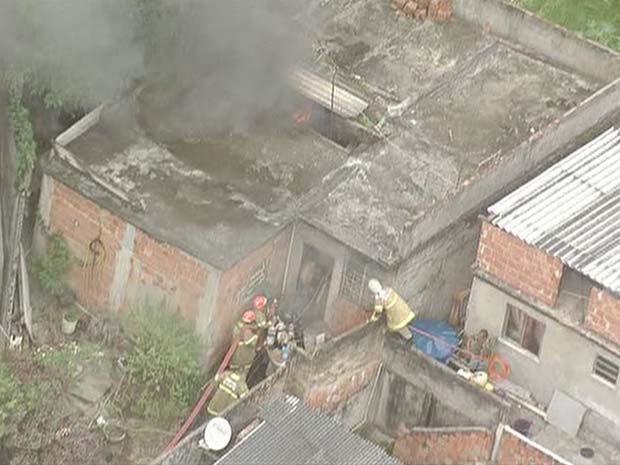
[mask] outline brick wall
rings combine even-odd
[[[493,443],[493,436],[490,431],[484,429],[464,428],[451,428],[429,429],[425,428],[415,430],[397,439],[392,454],[406,465],[462,465],[475,464],[490,460]]]
[[[501,439],[495,463],[498,465],[565,465],[570,462],[557,459],[557,458],[546,453],[542,448],[524,440],[520,435],[504,430]]]
[[[66,240],[73,259],[73,264],[69,277],[70,285],[76,292],[80,301],[91,308],[99,310],[106,310],[109,304],[109,293],[113,280],[117,257],[126,226],[123,221],[72,190],[58,181],[53,181],[52,196],[49,223],[49,231],[53,233],[60,232]],[[100,263],[95,261],[88,245],[98,238],[103,246],[104,255]]]
[[[517,290],[542,303],[549,306],[554,306],[558,295],[563,267],[560,261],[533,247],[487,222],[483,222],[478,249],[477,260],[477,266],[484,271],[498,278]]]
[[[156,303],[163,301],[166,306],[171,307],[189,321],[195,321],[198,315],[200,301],[203,296],[209,272],[204,264],[187,254],[172,246],[157,241],[138,229],[135,236],[131,258],[130,268],[123,306],[126,309],[150,300]]]
[[[593,287],[591,290],[587,309],[584,322],[586,328],[606,338],[612,342],[620,345],[620,300],[607,292]]]
[[[70,285],[76,292],[80,301],[90,308],[102,311],[111,310],[111,296],[114,288],[120,295],[120,309],[126,309],[147,301],[157,304],[163,302],[180,313],[185,318],[192,321],[196,319],[209,270],[207,266],[179,249],[157,241],[79,194],[58,181],[47,178],[52,185],[50,189],[51,201],[48,227],[51,233],[60,232],[66,239],[72,255],[76,259],[69,276]],[[89,244],[98,237],[106,254],[101,264],[93,264]],[[115,276],[123,266],[127,267],[126,277],[115,282]],[[130,236],[130,243],[125,243],[128,230],[133,230],[134,234]],[[125,252],[126,257],[121,257],[121,252]]]
[[[309,405],[327,412],[332,413],[344,402],[351,398],[364,389],[374,380],[381,362],[383,333],[378,323],[357,328],[325,343],[313,357],[301,353],[295,354],[287,383],[287,390],[303,400]]]
[[[221,310],[216,313],[216,326],[222,328],[228,328],[230,331],[221,331],[217,336],[216,346],[222,354],[228,346],[232,333],[232,328],[244,309],[250,308],[253,293],[246,295],[240,295],[239,291],[247,288],[248,282],[252,276],[263,264],[267,264],[265,271],[265,280],[256,288],[256,292],[263,292],[268,289],[277,297],[281,290],[284,271],[287,255],[291,229],[287,228],[274,238],[223,273],[220,282],[216,308]]]

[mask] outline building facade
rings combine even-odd
[[[618,248],[620,233],[616,226],[619,194],[616,168],[620,162],[620,131],[612,128],[489,208],[489,215],[483,219],[465,330],[472,333],[484,329],[497,339],[496,350],[510,365],[510,379],[530,391],[536,401],[546,407],[558,391],[570,396],[586,408],[581,429],[599,432],[602,437],[620,437],[620,301]]]

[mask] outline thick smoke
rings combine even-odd
[[[308,49],[300,25],[292,20],[289,12],[298,10],[299,0],[0,0],[0,62],[5,70],[30,71],[40,85],[51,89],[65,100],[89,106],[115,98],[132,83],[139,80],[148,84],[151,115],[157,113],[166,129],[186,128],[214,130],[247,125],[276,101],[283,93],[285,76],[294,64],[304,59]]]

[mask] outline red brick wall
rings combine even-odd
[[[502,436],[496,461],[496,465],[565,465],[557,460],[510,433],[504,432]]]
[[[125,229],[125,223],[117,217],[104,210],[58,181],[53,181],[53,190],[50,214],[49,228],[51,233],[60,232],[66,239],[72,256],[75,260],[69,278],[70,285],[76,292],[80,301],[91,308],[102,310],[107,309],[110,288],[112,283],[117,256]],[[100,226],[102,231],[100,239],[105,249],[105,259],[101,266],[92,267],[87,265],[90,256],[89,249],[89,244],[99,236]]]
[[[140,305],[144,297],[149,297],[157,303],[157,299],[163,300],[187,320],[194,321],[198,316],[200,301],[204,293],[209,272],[204,264],[187,254],[172,246],[157,241],[138,229],[134,241],[134,248],[131,260],[131,268],[123,308],[129,308],[134,305]]]
[[[620,345],[620,300],[605,291],[593,287],[591,290],[587,309],[584,322],[586,328],[593,331],[606,338],[610,341]]]
[[[481,232],[477,256],[477,266],[484,271],[494,276],[514,288],[546,305],[551,306],[555,305],[559,290],[563,267],[560,261],[535,248],[528,245],[517,238],[486,222],[483,222]]]
[[[85,267],[77,263],[73,267],[70,274],[70,285],[76,291],[81,302],[91,308],[102,311],[110,310],[109,299],[118,257],[127,224],[115,215],[103,209],[58,181],[54,180],[53,184],[50,215],[50,232],[61,232],[66,239],[73,256],[82,261],[88,260],[90,242],[99,236],[99,224],[101,224],[101,239],[106,251],[105,260],[100,268]],[[128,308],[137,304],[140,299],[150,298],[155,303],[165,300],[186,318],[192,320],[196,319],[200,300],[204,291],[208,273],[206,265],[178,249],[169,245],[156,241],[140,230],[136,230],[131,266],[121,308]]]
[[[328,412],[333,412],[340,405],[361,391],[373,381],[379,367],[379,362],[367,362],[363,367],[347,367],[341,366],[338,369],[320,374],[311,385],[304,399],[309,406]]]
[[[272,289],[277,296],[281,290],[290,237],[290,228],[287,228],[276,237],[223,273],[220,281],[216,308],[218,309],[216,325],[221,329],[216,346],[222,355],[230,342],[233,327],[243,310],[251,306],[251,298],[242,302],[236,302],[236,293],[246,285],[248,278],[253,272],[265,259],[269,259],[269,267],[267,271],[267,278],[265,285]]]
[[[426,429],[412,432],[399,438],[394,444],[393,455],[407,465],[451,465],[456,464],[461,465],[474,464],[490,460],[493,443],[493,438],[491,433],[487,431],[471,431],[439,429],[435,431]]]
[[[302,399],[310,406],[333,414],[338,407],[364,389],[374,380],[382,359],[383,331],[379,324],[373,324],[360,327],[327,342],[312,357],[302,352],[295,354],[289,373],[287,391]]]

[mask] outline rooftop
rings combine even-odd
[[[597,283],[616,293],[620,293],[620,260],[617,255],[620,248],[620,180],[617,175],[620,165],[620,129],[611,128],[489,208],[492,223],[529,244],[542,250],[561,261],[567,266],[587,276]]]
[[[347,122],[369,136],[348,152],[309,128],[297,128],[287,123],[291,115],[273,114],[262,117],[263,124],[235,135],[225,134],[199,141],[184,141],[163,136],[150,124],[123,116],[125,103],[104,110],[101,121],[66,147],[76,158],[112,185],[138,197],[146,210],[128,213],[128,219],[157,237],[175,244],[214,265],[225,269],[258,247],[294,218],[302,218],[377,261],[390,266],[402,259],[401,252],[413,225],[440,200],[472,176],[483,162],[498,152],[509,150],[586,98],[603,84],[553,65],[458,18],[442,25],[418,22],[395,14],[388,1],[310,0],[305,10],[293,13],[314,44],[313,71],[329,79],[336,68],[338,82],[370,105],[360,116]],[[84,182],[58,160],[51,162],[49,172],[96,197]]]
[[[131,116],[126,102],[104,108],[97,124],[66,146],[88,170],[120,190],[135,197],[144,205],[144,209],[124,211],[130,221],[162,240],[175,244],[195,256],[219,268],[226,269],[260,246],[293,218],[301,198],[320,185],[323,177],[346,160],[346,153],[334,144],[309,131],[299,130],[293,126],[255,127],[251,137],[244,134],[228,134],[195,142],[186,142],[181,140],[165,141]],[[88,196],[95,197],[96,186],[90,186],[70,175],[71,168],[57,158],[51,158],[47,170]]]
[[[219,465],[270,464],[302,465],[336,464],[399,465],[399,461],[389,455],[378,446],[347,430],[332,417],[311,409],[295,397],[287,395],[263,406],[260,413],[261,423],[242,441],[215,463]]]

